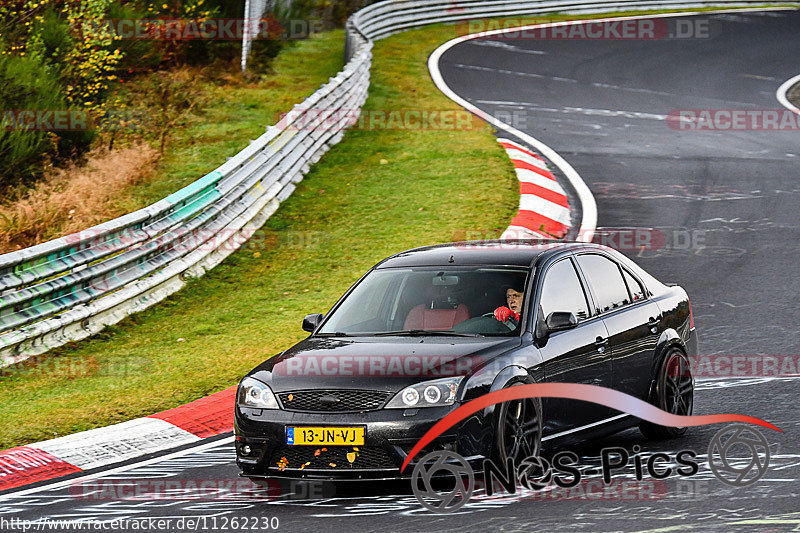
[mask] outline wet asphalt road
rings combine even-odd
[[[441,69],[446,83],[474,105],[497,116],[515,116],[515,126],[551,146],[572,164],[596,195],[600,228],[653,228],[665,237],[663,247],[626,252],[659,279],[680,283],[690,294],[703,355],[800,355],[797,268],[800,233],[800,140],[798,131],[683,131],[669,128],[664,116],[677,109],[782,109],[775,98],[776,87],[800,71],[800,12],[700,15],[710,29],[710,38],[621,41],[586,41],[486,39],[457,45],[442,56]],[[0,519],[106,520],[155,517],[172,520],[166,529],[142,521],[153,530],[186,530],[186,518],[203,518],[197,530],[265,531],[276,522],[282,531],[423,531],[483,530],[508,531],[557,530],[625,531],[694,529],[700,531],[788,531],[800,527],[800,417],[796,405],[800,380],[791,378],[713,379],[698,380],[695,414],[737,412],[764,418],[784,429],[783,435],[763,429],[773,455],[766,475],[750,487],[736,488],[721,483],[710,473],[705,453],[719,426],[692,428],[680,441],[647,442],[634,429],[578,448],[584,469],[597,464],[600,448],[641,445],[644,453],[690,449],[697,451],[700,471],[690,478],[670,477],[662,483],[646,478],[643,486],[660,494],[654,501],[627,497],[552,499],[545,502],[529,491],[515,497],[477,497],[454,515],[435,515],[423,510],[405,486],[396,484],[338,485],[332,498],[274,497],[224,484],[237,476],[229,439],[211,448],[102,477],[91,483],[132,480],[159,496],[123,501],[90,485],[76,485],[0,499]],[[215,482],[215,498],[196,488],[199,480]],[[158,481],[182,480],[184,484],[165,494]],[[626,469],[615,480],[632,479],[633,469]]]

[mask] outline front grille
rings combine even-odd
[[[380,409],[387,401],[390,393],[381,391],[343,390],[308,390],[283,393],[279,394],[279,398],[285,410],[298,411],[327,412],[363,411]]]
[[[273,453],[268,468],[275,468],[281,471],[287,470],[364,470],[397,469],[398,465],[394,464],[384,449],[380,447],[370,446],[332,446],[322,447],[302,445],[278,447]]]

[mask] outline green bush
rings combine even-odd
[[[21,129],[16,125],[17,110],[49,110],[64,109],[64,104],[57,78],[35,58],[3,55],[0,58],[0,109],[3,113],[0,134],[0,191],[31,181],[41,167],[41,162],[44,157],[57,153],[58,145],[57,136],[47,131]]]
[[[70,34],[68,25],[50,5],[40,16],[34,19],[32,27],[27,38],[26,50],[27,54],[37,59],[51,71],[59,70],[66,60],[68,51],[74,46],[74,42]]]
[[[117,66],[118,74],[123,76],[136,71],[157,69],[164,59],[163,51],[154,40],[144,39],[122,39],[115,42],[116,46],[120,49],[124,56]],[[144,9],[133,4],[114,2],[109,8],[108,17],[112,20],[135,20],[148,18]]]

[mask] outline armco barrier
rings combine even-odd
[[[81,232],[0,257],[0,350],[4,366],[69,341],[86,337],[134,312],[144,309],[182,287],[187,277],[200,275],[220,262],[258,229],[294,189],[295,185],[327,149],[341,139],[344,128],[336,125],[352,118],[333,115],[336,109],[359,109],[367,96],[372,44],[364,41],[343,71],[293,110],[287,117],[213,172],[170,196],[146,208]],[[307,115],[314,120],[331,120],[325,128],[292,127],[296,120],[305,125]]]
[[[552,13],[582,13],[614,10],[680,8],[707,5],[752,6],[761,2],[718,0],[712,2],[668,0],[652,1],[464,1],[389,1],[373,4],[357,12],[347,23],[345,69],[300,104],[283,120],[211,173],[153,205],[83,231],[19,251],[0,255],[0,353],[3,367],[72,340],[84,338],[159,301],[183,286],[187,277],[197,277],[216,265],[253,234],[290,194],[312,164],[343,137],[343,127],[331,127],[330,122],[346,125],[354,117],[338,116],[336,109],[360,109],[368,93],[372,41],[399,31],[428,24],[478,18]],[[306,115],[314,122],[330,119],[324,128],[308,129]]]

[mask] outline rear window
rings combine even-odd
[[[587,280],[595,297],[598,312],[606,312],[626,305],[630,302],[627,288],[619,267],[615,262],[601,255],[595,254],[584,254],[577,257],[578,264]]]
[[[629,273],[623,268],[623,275],[628,289],[630,293],[631,297],[634,302],[641,300],[645,297],[645,291],[641,284]]]

